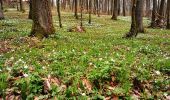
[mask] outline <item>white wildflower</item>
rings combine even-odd
[[[99,61],[102,61],[103,59],[104,58],[99,58]]]
[[[160,71],[155,71],[156,74],[159,75],[161,74]]]
[[[24,77],[28,77],[28,74],[23,74]]]
[[[28,66],[26,65],[25,64],[24,69],[28,69]]]
[[[6,69],[9,71],[11,71],[11,68],[7,67]]]
[[[43,69],[45,69],[44,65],[42,68]]]
[[[94,64],[92,63],[91,61],[89,64],[90,66]]]
[[[87,54],[88,53],[84,51],[83,54]]]
[[[113,62],[115,62],[115,60],[113,59],[110,60]]]
[[[86,96],[86,94],[84,93],[82,93],[82,96]]]
[[[109,61],[105,61],[105,64],[109,64]]]

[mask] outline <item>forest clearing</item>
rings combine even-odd
[[[61,10],[61,18],[62,28],[60,28],[59,21],[55,7],[51,9],[52,13],[52,20],[54,29],[54,33],[47,36],[43,34],[39,35],[41,31],[37,32],[32,20],[28,19],[29,11],[27,8],[24,12],[18,11],[14,8],[6,8],[3,13],[6,19],[0,20],[0,100],[77,100],[141,100],[139,99],[146,100],[146,99],[153,100],[170,100],[170,30],[165,28],[156,28],[148,27],[151,22],[150,18],[144,16],[143,19],[144,33],[139,32],[135,37],[127,38],[129,30],[131,31],[132,25],[131,16],[117,16],[116,20],[111,19],[112,15],[101,14],[99,18],[96,14],[91,14],[91,22],[89,25],[89,13],[83,13],[82,18],[76,19],[73,12]],[[82,13],[78,12],[78,17],[80,17]]]

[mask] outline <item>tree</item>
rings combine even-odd
[[[3,10],[3,0],[0,0],[0,9]]]
[[[117,20],[118,12],[118,0],[114,0],[114,8],[112,16],[112,18],[110,19]]]
[[[32,17],[33,23],[32,27],[31,36],[34,36],[40,38],[48,37],[49,35],[54,33],[55,31],[54,26],[53,28],[52,15],[50,5],[50,1],[48,0],[32,0]]]
[[[80,0],[81,6],[81,21],[80,19],[81,23],[80,21],[80,26],[83,27],[83,0]]]
[[[126,0],[123,0],[123,16],[126,16]]]
[[[31,19],[32,19],[32,0],[29,0],[29,14],[28,18]]]
[[[155,0],[153,0],[153,5],[152,14],[151,27],[153,28],[157,26],[156,24],[157,14],[157,1]]]
[[[78,18],[78,12],[77,14],[78,10],[78,1],[76,0],[74,0],[75,11],[75,15],[74,15],[77,20]]]
[[[62,27],[61,18],[60,5],[60,0],[57,0],[57,9],[59,21],[59,25],[61,29]]]
[[[3,7],[2,0],[0,0],[0,20],[4,19],[3,9],[1,8],[3,8],[2,5]]]
[[[90,0],[89,3],[89,24],[91,24],[91,18],[92,6],[92,0]]]
[[[135,15],[136,9],[137,0],[132,0],[132,10],[131,21],[132,19],[131,23],[131,27],[130,32],[127,33],[125,37],[127,38],[136,37],[138,32],[137,30],[136,19],[135,21],[136,17],[136,13]]]
[[[20,11],[24,11],[23,6],[23,2],[24,1],[20,0],[19,4],[20,2]]]
[[[136,8],[135,15],[136,13],[135,17],[136,15],[135,19],[136,17],[135,21],[136,20],[137,31],[141,33],[144,33],[143,20],[143,9],[144,1],[142,0],[137,0]]]
[[[170,29],[170,0],[167,0],[167,29]]]
[[[161,0],[161,4],[160,4],[158,17],[157,26],[162,27],[164,22],[164,12],[165,0]]]

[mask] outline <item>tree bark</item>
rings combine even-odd
[[[89,3],[89,24],[91,24],[91,18],[92,6],[92,1],[90,0]]]
[[[143,20],[143,7],[144,1],[142,0],[137,0],[136,9],[135,13],[136,15],[135,14],[136,18],[135,16],[136,20],[135,18],[137,27],[138,32],[143,33],[144,33]]]
[[[3,4],[1,3],[0,4],[0,20],[4,19],[3,9],[2,8]],[[0,2],[2,2],[2,0],[0,0]]]
[[[23,2],[24,1],[20,0],[20,11],[24,11],[23,6]]]
[[[118,12],[118,0],[114,0],[114,8],[112,16],[112,18],[110,19],[117,20]]]
[[[164,22],[164,11],[165,1],[167,0],[161,0],[161,3],[159,9],[159,13],[158,17],[157,26],[162,27]]]
[[[29,14],[28,18],[31,19],[32,19],[32,0],[29,0]]]
[[[81,17],[80,22],[80,26],[83,27],[83,0],[80,0],[81,8],[80,7],[81,11]]]
[[[126,16],[126,0],[123,0],[123,16]]]
[[[170,29],[170,0],[167,0],[167,29]]]
[[[48,37],[51,34],[55,33],[55,28],[54,30],[52,19],[52,15],[50,5],[50,1],[48,0],[33,0],[32,3],[32,15],[33,23],[32,27],[31,36],[34,36],[40,38]]]
[[[59,21],[59,25],[61,29],[62,27],[61,18],[60,5],[60,0],[57,0],[57,9]]]
[[[136,9],[137,0],[132,0],[132,10],[131,21],[132,19],[131,23],[131,27],[130,32],[127,33],[125,37],[127,38],[136,37],[138,32],[137,30],[136,19],[135,21],[136,17],[136,13],[135,15]]]
[[[78,18],[78,12],[77,14],[78,10],[78,2],[79,1],[75,0],[74,1],[75,5],[74,3],[75,9],[75,15],[74,15],[77,20]]]
[[[155,0],[153,0],[153,5],[152,14],[151,27],[153,28],[157,26],[156,23],[157,17],[156,13],[157,15],[157,10],[158,6],[157,5],[157,1]]]

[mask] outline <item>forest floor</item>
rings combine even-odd
[[[27,19],[27,13],[22,13],[14,11],[5,12],[6,19],[1,21],[0,22],[0,98],[5,98],[9,100],[18,99],[22,97],[24,99],[34,98],[35,100],[50,99],[58,98],[58,100],[63,99],[78,99],[82,100],[91,99],[99,99],[103,100],[118,99],[170,99],[170,81],[169,77],[170,73],[170,31],[162,29],[152,29],[146,28],[146,34],[139,33],[138,38],[129,39],[121,38],[130,30],[130,17],[119,17],[117,21],[110,20],[111,16],[100,16],[102,17],[92,16],[92,24],[88,25],[88,15],[84,15],[83,24],[86,32],[67,32],[68,28],[79,25],[80,20],[75,20],[72,13],[62,13],[62,17],[63,29],[59,28],[57,16],[54,16],[54,24],[56,29],[56,33],[48,38],[40,41],[36,38],[27,37],[31,31],[32,21]],[[148,26],[149,21],[145,18],[145,26]]]

